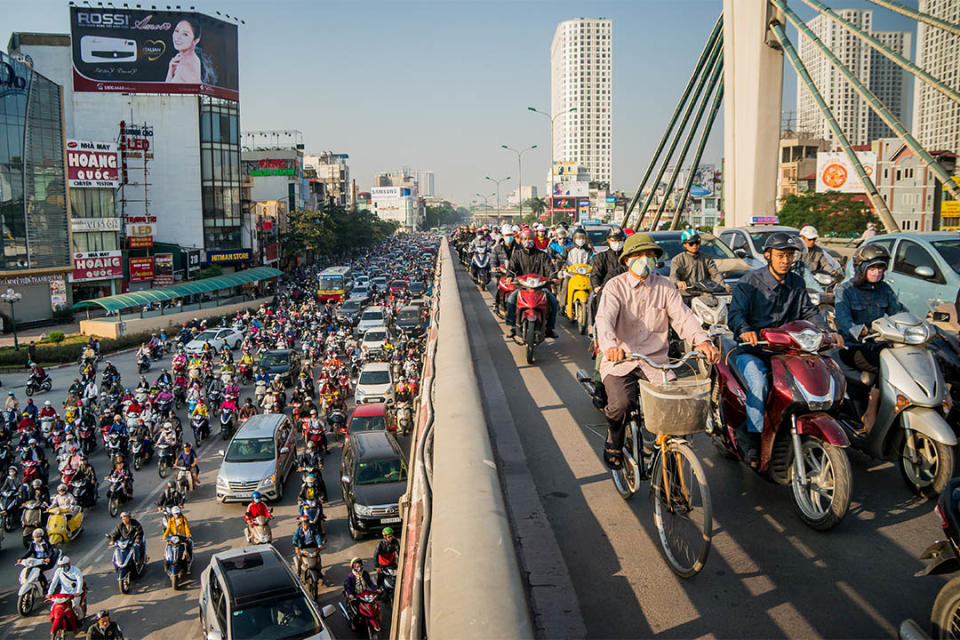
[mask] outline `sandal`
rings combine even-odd
[[[622,466],[622,450],[612,448],[611,443],[607,442],[604,449],[603,454],[604,461],[608,468],[614,471],[620,470]]]

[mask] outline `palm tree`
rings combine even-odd
[[[545,198],[530,198],[525,204],[530,208],[534,216],[538,218],[542,215],[548,206]]]

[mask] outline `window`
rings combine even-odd
[[[918,267],[925,266],[933,269],[935,275],[931,278],[922,278],[943,284],[945,281],[938,269],[935,262],[926,249],[914,241],[902,239],[897,247],[893,270],[906,275],[921,278],[914,273]]]

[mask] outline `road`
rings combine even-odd
[[[112,552],[104,537],[118,522],[108,516],[102,483],[107,463],[101,446],[91,458],[101,482],[101,501],[85,515],[84,532],[63,548],[75,564],[83,570],[89,584],[88,613],[92,615],[102,608],[109,609],[128,637],[146,639],[201,638],[198,614],[199,579],[212,554],[243,545],[243,504],[220,505],[215,499],[215,478],[220,459],[217,452],[225,447],[225,442],[214,437],[200,445],[201,486],[188,499],[185,509],[195,540],[196,555],[190,580],[179,591],[172,591],[162,565],[161,522],[154,505],[166,481],[159,478],[155,460],[135,474],[134,499],[124,507],[140,520],[147,534],[150,563],[142,578],[134,580],[130,595],[120,595],[112,562]],[[321,590],[319,606],[337,603],[352,557],[362,557],[369,565],[376,545],[375,538],[354,542],[348,533],[339,485],[339,446],[335,446],[326,458],[323,473],[330,501],[325,505],[327,546],[321,556],[328,585]],[[48,609],[38,609],[30,618],[19,618],[16,613],[17,577],[16,559],[23,553],[18,530],[5,537],[0,554],[0,590],[0,639],[46,637],[49,632]],[[276,517],[273,523],[275,546],[286,558],[291,559],[299,474],[293,473],[289,478],[282,503],[270,505]],[[58,407],[77,372],[74,366],[50,371],[55,383],[52,391],[33,396],[40,405],[48,398]],[[109,358],[119,369],[124,383],[134,387],[138,378],[133,353]],[[339,612],[325,621],[338,638],[352,635]],[[185,440],[194,440],[184,408],[181,413]],[[147,379],[154,380],[161,370],[154,365]],[[252,387],[244,387],[242,397],[253,396]],[[52,462],[51,481],[55,487],[56,469]],[[15,382],[11,374],[5,375],[8,385]],[[21,386],[17,391],[22,403],[25,399]],[[389,610],[384,611],[384,620],[389,620]]]
[[[852,451],[853,501],[848,516],[836,529],[822,534],[805,527],[793,512],[789,489],[771,484],[739,464],[720,457],[706,435],[695,438],[696,449],[704,464],[713,501],[714,533],[712,550],[702,573],[689,581],[676,578],[660,555],[650,504],[643,490],[626,502],[616,492],[600,456],[606,422],[574,379],[575,370],[594,366],[585,341],[563,319],[558,320],[559,339],[538,346],[536,364],[526,365],[523,348],[504,337],[504,327],[492,312],[492,295],[479,292],[458,264],[458,280],[476,366],[486,407],[506,407],[515,423],[529,471],[569,572],[588,637],[802,637],[865,638],[892,637],[903,618],[911,617],[926,625],[941,579],[913,577],[924,549],[942,534],[933,503],[912,496],[892,465],[874,461]]]

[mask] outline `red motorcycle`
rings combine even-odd
[[[240,362],[238,369],[240,379],[243,384],[250,384],[253,380],[253,374],[252,365],[244,362]]]
[[[338,381],[339,381],[340,393],[342,397],[347,398],[351,393],[351,386],[349,374],[345,371],[340,373]]]
[[[548,307],[548,299],[544,287],[550,284],[551,280],[535,274],[529,274],[514,279],[520,289],[517,297],[516,324],[518,333],[522,341],[526,346],[526,362],[531,365],[534,361],[534,350],[537,345],[544,341]]]
[[[40,476],[40,466],[39,462],[32,460],[24,460],[22,462],[23,484],[29,484]]]
[[[67,630],[75,634],[80,631],[81,624],[86,615],[85,605],[79,594],[58,593],[47,598],[53,602],[50,613],[51,629],[51,638],[58,639],[67,638]]]
[[[780,327],[761,330],[759,344],[769,358],[770,391],[766,402],[757,473],[771,481],[792,487],[795,508],[804,523],[814,529],[824,531],[836,526],[845,516],[849,506],[852,486],[851,468],[844,449],[850,444],[845,432],[829,412],[839,408],[844,398],[845,378],[837,364],[821,352],[834,346],[832,337],[807,321],[794,321]],[[746,386],[734,364],[739,349],[746,344],[720,339],[721,359],[714,367],[711,396],[712,416],[707,428],[719,450],[744,461],[746,447],[738,446],[738,434],[743,437],[746,418]]]
[[[498,270],[500,274],[494,302],[494,312],[501,317],[505,315],[506,305],[506,301],[516,288],[515,282],[507,282],[507,276],[502,268]]]
[[[358,594],[354,601],[347,600],[347,608],[340,604],[342,612],[350,623],[354,631],[359,632],[367,631],[368,637],[372,639],[379,638],[381,633],[381,609],[378,599],[378,591],[368,590]]]
[[[309,442],[314,442],[318,450],[324,448],[323,442],[324,438],[324,431],[322,423],[317,422],[317,426],[309,427],[307,426],[309,421],[305,419],[304,423],[305,435],[305,444]]]

